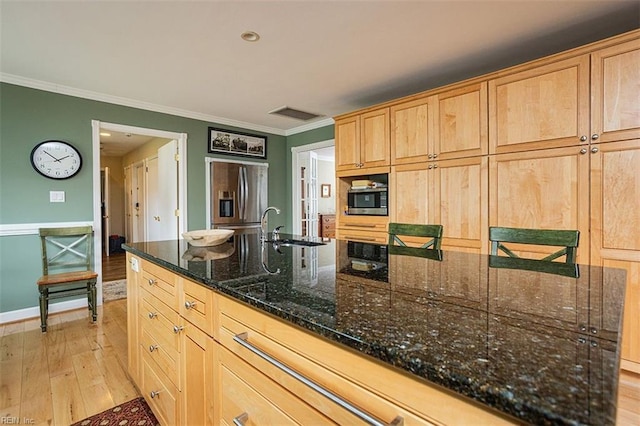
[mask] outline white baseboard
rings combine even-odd
[[[33,318],[39,318],[40,315],[39,306],[6,312],[0,313],[0,324],[15,322]],[[63,312],[81,308],[87,308],[88,304],[86,297],[67,301],[49,304],[49,314]],[[101,302],[98,303],[100,306]]]

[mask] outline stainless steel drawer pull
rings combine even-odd
[[[148,315],[149,319],[155,319],[153,318],[157,317],[157,313],[153,312],[149,312]]]
[[[177,334],[181,332],[184,328],[185,327],[181,326],[175,325],[173,328],[174,333]]]
[[[158,396],[159,396],[160,391],[151,391],[150,393],[150,397],[153,399]]]
[[[398,416],[388,424],[377,419],[371,415],[363,411],[326,389],[292,369],[248,342],[248,333],[246,332],[235,335],[233,339],[242,346],[294,378],[303,383],[340,406],[369,424],[379,426],[403,426],[403,418]]]
[[[149,351],[152,352],[153,352],[158,349],[158,346],[156,345],[150,345],[149,347]]]
[[[245,412],[232,419],[235,426],[244,426],[248,419],[248,414]]]
[[[148,280],[148,284],[151,286],[155,284],[156,282],[157,284],[157,280],[149,278]]]
[[[186,309],[190,309],[195,308],[196,304],[196,302],[195,301],[191,302],[190,301],[186,301],[184,305]]]

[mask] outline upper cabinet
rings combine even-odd
[[[487,135],[487,82],[482,82],[456,88],[427,97],[412,100],[392,106],[390,110],[391,120],[391,164],[403,164],[476,156],[486,154],[488,150]]]
[[[503,76],[489,81],[489,141],[491,154],[578,145],[582,143],[588,143],[587,135],[589,126],[589,55],[583,55]]]
[[[384,108],[377,110],[335,120],[336,171],[370,168],[389,165],[389,155],[390,151],[389,140],[389,108]]]
[[[597,51],[592,54],[591,71],[592,78],[591,89],[592,100],[591,121],[591,135],[592,142],[606,142],[640,138],[640,40],[634,40]]]
[[[575,57],[544,64],[533,68],[527,65],[521,71],[504,75],[489,81],[489,141],[491,154],[515,152],[640,138],[640,44],[640,40],[636,39]]]

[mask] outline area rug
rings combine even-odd
[[[132,400],[73,424],[72,426],[155,426],[160,425],[142,396]]]
[[[102,282],[103,300],[104,302],[126,298],[126,279],[122,279],[124,280],[119,280],[107,282]]]

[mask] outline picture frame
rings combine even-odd
[[[321,197],[324,198],[330,198],[331,194],[331,185],[329,184],[321,184]]]
[[[208,127],[208,153],[212,153],[266,159],[267,153],[267,137],[243,132],[231,131],[224,129]]]

